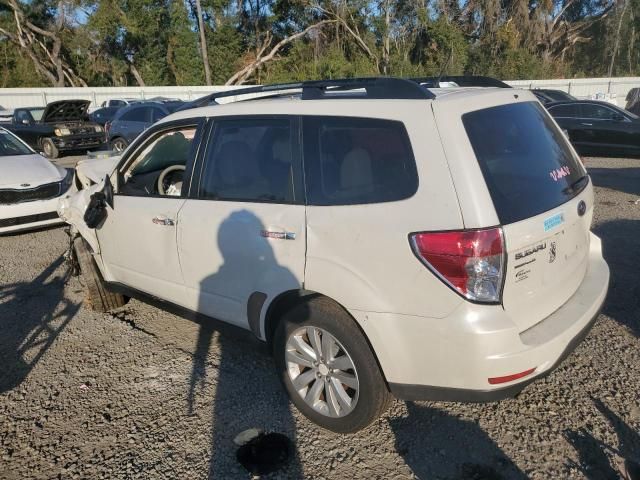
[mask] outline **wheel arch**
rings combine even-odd
[[[264,318],[262,322],[264,338],[271,351],[273,344],[273,337],[280,320],[285,313],[296,306],[301,302],[305,302],[315,298],[323,298],[329,300],[342,310],[353,322],[363,336],[375,359],[385,383],[388,387],[388,382],[383,368],[380,362],[378,355],[367,334],[358,320],[339,302],[333,298],[322,293],[310,290],[299,289],[284,291],[271,300],[264,310]]]

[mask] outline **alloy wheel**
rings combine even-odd
[[[287,372],[294,388],[307,405],[325,416],[336,418],[345,416],[352,412],[357,404],[359,393],[359,383],[357,371],[351,357],[343,345],[332,335],[324,329],[309,326],[296,329],[289,337],[286,344],[285,360],[287,365]]]

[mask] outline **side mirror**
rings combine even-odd
[[[21,122],[23,125],[29,125],[30,123],[31,122],[27,119],[22,119]]]
[[[114,191],[112,183],[111,184],[110,176],[107,174],[105,177],[103,192],[106,204],[110,206],[112,210],[114,207],[113,197]]]
[[[85,224],[91,229],[100,228],[104,222],[107,216],[107,211],[106,206],[109,205],[113,210],[113,188],[108,174],[105,178],[104,186],[102,190],[98,191],[91,195],[90,200],[84,215]]]

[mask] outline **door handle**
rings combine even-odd
[[[166,226],[174,226],[175,224],[173,220],[163,216],[157,216],[152,219],[153,223],[157,225]]]
[[[581,125],[586,126],[593,126],[593,123],[581,123]]]
[[[261,236],[267,238],[286,240],[295,240],[296,234],[292,232],[280,232],[264,230],[261,230],[260,233]]]

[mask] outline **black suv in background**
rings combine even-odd
[[[36,107],[18,108],[4,115],[0,114],[0,126],[14,133],[34,149],[43,151],[48,158],[57,158],[62,151],[87,150],[101,147],[105,141],[103,127],[89,119],[87,112],[90,102],[86,100],[64,100],[49,103],[46,107]]]

